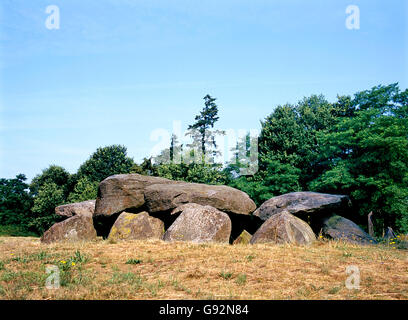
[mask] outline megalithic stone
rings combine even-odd
[[[396,236],[392,228],[390,227],[388,227],[386,233],[384,237],[388,240],[391,239],[396,238]]]
[[[373,237],[374,235],[374,229],[372,219],[373,212],[370,212],[368,215],[368,227],[369,235]]]

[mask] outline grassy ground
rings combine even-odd
[[[14,237],[0,237],[0,299],[408,299],[408,251],[385,246],[373,246],[363,247],[335,242],[319,241],[308,247],[283,245],[235,245],[176,243],[167,243],[160,241],[140,241],[112,243],[102,240],[89,243],[41,244],[38,238]],[[47,276],[46,265],[57,265],[60,271],[61,288],[48,290],[45,286]],[[346,289],[345,282],[348,276],[345,269],[351,265],[357,266],[361,274],[360,289]]]

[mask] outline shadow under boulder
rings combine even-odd
[[[232,226],[231,234],[229,243],[230,241],[231,245],[242,233],[245,229],[249,234],[253,235],[260,227],[263,223],[264,221],[258,217],[250,214],[251,215],[244,215],[240,214],[228,213],[229,216],[231,220]]]
[[[97,233],[97,236],[103,237],[103,239],[107,239],[109,235],[111,229],[117,219],[122,212],[120,212],[108,216],[104,215],[97,215],[93,217],[93,221],[94,227]]]

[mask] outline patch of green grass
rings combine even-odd
[[[43,286],[47,275],[44,273],[35,272],[29,271],[24,272],[20,271],[19,272],[9,271],[4,271],[0,279],[1,281],[8,282],[13,282],[16,288],[23,287],[23,286],[28,287],[32,286],[33,285]]]
[[[60,270],[65,272],[71,270],[72,267],[79,267],[82,265],[80,264],[85,264],[89,259],[85,256],[83,255],[77,250],[74,255],[67,259],[63,259],[59,260],[56,264],[60,267]]]
[[[207,300],[216,300],[216,298],[214,294],[210,293],[204,298]]]
[[[12,261],[26,264],[27,263],[34,261],[43,261],[50,264],[55,264],[55,261],[48,260],[48,258],[54,258],[58,255],[56,254],[50,254],[45,251],[40,251],[40,252],[27,255],[22,255],[14,256],[14,253],[12,256],[8,261]]]
[[[164,287],[165,285],[164,281],[158,280],[157,283],[145,283],[143,286],[144,288],[148,290],[153,297],[157,295],[157,291]]]
[[[310,289],[306,287],[301,287],[301,288],[297,290],[296,294],[298,297],[305,298],[309,297],[311,293]]]
[[[365,284],[367,287],[371,287],[373,283],[374,279],[370,276],[369,276],[365,279],[364,283],[365,281]]]
[[[247,278],[246,274],[239,274],[236,279],[235,282],[239,285],[244,285],[246,282]]]
[[[344,251],[343,253],[343,257],[350,257],[353,255],[351,254],[353,253]]]
[[[128,260],[127,260],[126,264],[139,264],[143,262],[142,260],[138,259],[130,259]]]
[[[328,275],[330,270],[329,269],[328,265],[324,264],[323,263],[320,267],[322,273],[326,275]]]
[[[191,290],[183,285],[179,283],[177,279],[171,279],[171,281],[170,282],[173,287],[176,291],[183,291],[189,294],[191,294]]]
[[[195,298],[199,298],[201,295],[201,289],[199,288],[194,294]]]
[[[45,251],[40,251],[40,252],[32,254],[29,257],[29,259],[31,259],[35,261],[43,261],[49,258],[53,257],[54,256],[50,254]]]
[[[111,268],[113,272],[120,272],[120,270],[118,266],[119,265],[114,264],[110,266],[112,267]]]
[[[221,271],[223,272],[220,272],[219,276],[223,278],[225,280],[230,280],[232,278],[233,274],[232,272],[227,272]]]
[[[85,263],[89,261],[89,259],[86,255],[82,254],[81,253],[78,249],[72,257],[71,256],[71,261],[78,264],[79,263]]]
[[[179,286],[179,284],[177,279],[171,278],[170,281],[171,284],[176,290]]]
[[[13,271],[7,271],[3,273],[2,274],[0,280],[6,282],[10,282],[18,277],[18,273],[17,273]]]
[[[21,263],[26,263],[30,261],[27,257],[21,256],[16,256],[12,258],[11,257],[11,261],[13,261]]]
[[[181,290],[187,293],[187,294],[191,294],[192,293],[190,289],[182,285],[178,287],[181,289],[179,290]]]
[[[5,263],[2,261],[0,261],[0,271],[5,269]]]
[[[106,282],[109,284],[121,284],[126,283],[133,286],[138,288],[142,286],[143,280],[140,275],[132,272],[121,272],[115,271],[112,275],[111,279],[110,279]]]
[[[246,256],[247,261],[251,262],[255,257],[256,256],[251,255],[247,255],[249,256]]]
[[[313,284],[310,285],[310,286],[313,291],[319,291],[323,289],[325,288],[322,286],[317,287]]]
[[[165,286],[165,282],[163,282],[163,281],[159,279],[157,282],[158,289],[159,288],[163,288]]]
[[[149,291],[150,291],[151,296],[155,297],[156,295],[157,297],[157,286],[154,284],[147,283],[146,285],[145,283],[145,288]]]
[[[85,286],[90,284],[95,277],[92,273],[91,271],[79,271],[77,275],[73,277],[72,282],[73,284]]]
[[[60,271],[60,279],[61,281],[60,286],[67,286],[72,283],[73,284],[77,283],[82,280],[75,280],[74,271],[81,273],[82,269],[82,264],[88,263],[89,258],[78,250],[74,254],[74,255],[67,259],[62,259],[55,263],[58,267]]]
[[[335,294],[339,292],[341,288],[339,287],[334,287],[330,289],[329,289],[328,293],[331,294]]]

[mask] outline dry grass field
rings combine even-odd
[[[320,240],[310,247],[283,245],[236,245],[177,243],[168,243],[160,241],[140,241],[111,243],[105,240],[86,243],[41,244],[38,238],[0,237],[0,299],[192,299],[408,299],[408,251],[385,246],[370,246],[364,247],[337,242]],[[48,275],[45,268],[49,265],[56,265],[60,269],[60,289],[47,289],[45,285]],[[351,265],[357,266],[360,271],[360,289],[349,290],[345,284],[348,275],[345,268]]]

